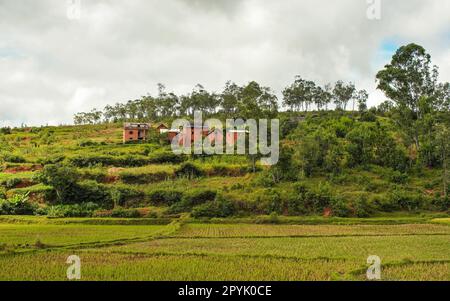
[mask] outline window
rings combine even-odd
[[[133,135],[133,131],[130,131],[129,134],[132,135]]]

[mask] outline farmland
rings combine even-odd
[[[429,222],[422,224],[372,225],[361,222],[357,225],[342,225],[324,224],[320,225],[256,224],[201,224],[186,220],[175,220],[165,225],[143,225],[123,224],[125,220],[116,220],[117,225],[95,225],[96,220],[82,219],[47,220],[40,218],[18,218],[3,219],[0,225],[2,246],[0,253],[0,280],[66,280],[66,258],[75,253],[82,261],[82,280],[282,280],[365,280],[366,260],[369,255],[378,255],[382,260],[382,280],[450,280],[450,229],[448,225]]]

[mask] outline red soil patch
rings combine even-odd
[[[18,184],[13,188],[17,189],[22,188],[26,188],[34,185],[36,184],[32,182],[32,181],[24,179],[21,183]]]
[[[117,182],[119,177],[118,176],[110,175],[111,176],[106,176],[104,182],[104,183],[109,184],[115,183]]]
[[[323,214],[324,217],[331,217],[332,215],[332,209],[330,208],[325,208]]]
[[[9,174],[14,174],[23,172],[27,172],[41,170],[44,168],[40,165],[33,165],[31,166],[20,166],[6,169],[2,172]]]

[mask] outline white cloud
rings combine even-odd
[[[66,2],[58,0],[24,1],[0,0],[0,123],[22,124],[70,123],[75,112],[140,97],[148,92],[156,92],[156,83],[161,82],[177,93],[186,93],[197,83],[203,84],[207,89],[219,91],[228,79],[240,83],[255,80],[272,87],[278,94],[298,74],[323,84],[341,79],[355,82],[358,87],[370,91],[370,104],[378,104],[385,96],[375,90],[375,74],[389,59],[380,47],[385,40],[389,39],[403,43],[415,42],[421,44],[432,54],[434,63],[440,66],[441,80],[450,81],[449,23],[450,1],[434,0],[383,0],[381,21],[369,21],[366,16],[367,4],[365,0],[170,0],[166,1],[152,0],[82,0],[82,18],[76,22],[66,18]]]

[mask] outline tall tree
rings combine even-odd
[[[338,109],[346,110],[348,103],[354,96],[354,94],[356,90],[354,84],[352,83],[345,84],[343,81],[339,80],[338,83],[337,81],[333,90],[333,96],[335,104]]]
[[[437,84],[438,72],[437,67],[431,64],[431,56],[427,53],[423,47],[415,44],[410,44],[405,46],[400,47],[394,55],[390,64],[386,65],[383,70],[379,71],[377,75],[378,88],[386,94],[396,105],[396,119],[399,124],[420,153],[420,134],[426,112],[435,108],[435,96]]]

